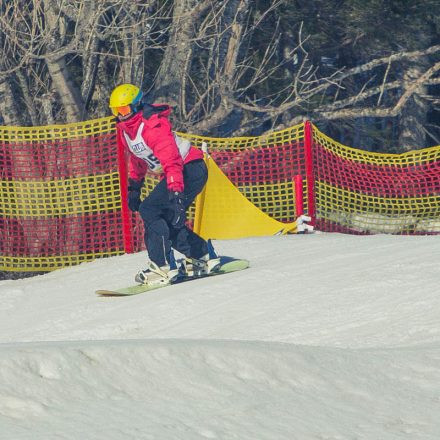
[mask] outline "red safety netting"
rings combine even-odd
[[[440,234],[440,146],[398,155],[372,153],[347,147],[327,137],[308,122],[285,130],[258,137],[226,138],[212,138],[183,134],[195,146],[206,149],[220,168],[247,199],[272,218],[285,223],[293,222],[300,207],[314,219],[316,229],[360,234],[381,233],[412,234]],[[124,175],[123,168],[118,167],[118,153],[115,129],[112,117],[76,124],[30,128],[0,127],[0,270],[17,271],[47,271],[106,256],[144,249],[144,229],[139,215],[128,212],[121,200],[120,175]],[[158,181],[156,176],[147,175],[143,195],[147,194]],[[295,184],[304,191],[304,201],[296,200]],[[188,217],[191,225],[194,219],[195,209],[192,205]]]
[[[121,228],[119,178],[116,156],[116,138],[113,124],[107,119],[74,125],[33,128],[5,127],[0,128],[0,167],[1,171],[0,236],[1,265],[4,270],[41,271],[77,264],[101,256],[120,254],[124,252]]]
[[[440,147],[436,147],[399,154],[382,154],[353,149],[339,144],[314,128],[313,167],[315,179],[316,223],[317,228],[324,231],[334,231],[360,234],[383,233],[406,234],[440,234]]]
[[[200,148],[206,148],[210,155],[225,174],[240,191],[244,195],[255,205],[264,212],[276,220],[287,223],[295,220],[296,203],[295,192],[295,175],[301,175],[305,178],[306,172],[304,146],[304,125],[302,124],[282,131],[259,137],[227,138],[210,138],[179,133],[190,140],[192,144]],[[134,227],[133,232],[133,246],[135,250],[144,249],[143,238],[143,225],[138,217],[133,216]],[[157,178],[151,174],[147,176],[144,195],[157,183]],[[194,205],[188,215],[190,225],[194,218]]]

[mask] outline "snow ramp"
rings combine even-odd
[[[438,440],[440,436],[440,297],[438,293],[438,262],[440,258],[440,236],[358,236],[317,233],[218,241],[214,244],[220,254],[250,259],[251,267],[245,271],[203,279],[127,298],[100,298],[93,292],[99,288],[117,288],[132,283],[133,273],[145,263],[145,252],[97,260],[30,279],[0,281],[0,439],[17,440],[137,439],[314,440]]]
[[[11,439],[186,439],[292,439],[409,438],[438,439],[440,435],[438,416],[440,409],[440,393],[439,346],[400,349],[394,352],[382,349],[358,350],[300,346],[270,342],[232,341],[149,340],[5,344],[0,349],[0,431]]]

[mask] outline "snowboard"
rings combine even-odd
[[[138,284],[114,290],[96,290],[96,294],[100,296],[131,296],[167,287],[177,284],[210,277],[229,273],[246,269],[250,265],[248,260],[242,259],[236,259],[231,257],[221,256],[220,259],[220,264],[216,270],[206,275],[188,277],[183,275],[179,277],[171,283],[167,284],[150,286],[142,284]]]

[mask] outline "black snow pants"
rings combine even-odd
[[[208,249],[207,242],[187,227],[185,226],[179,229],[172,226],[171,221],[173,217],[173,213],[169,199],[168,191],[166,183],[166,179],[162,179],[140,205],[139,212],[144,222],[145,230],[145,242],[150,260],[160,266],[169,263],[169,258],[171,247],[188,257],[199,258],[208,253]],[[187,209],[202,190],[207,180],[208,174],[206,165],[202,159],[185,163],[183,170],[184,186],[185,208]]]

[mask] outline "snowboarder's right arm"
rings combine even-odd
[[[128,151],[128,148],[121,129],[117,129],[117,140],[118,144],[123,146],[124,154],[125,159],[128,155],[128,167],[129,171],[128,186],[127,198],[129,209],[134,212],[138,211],[141,203],[141,190],[144,184],[144,179],[147,169],[145,162],[135,156]]]
[[[123,130],[118,128],[117,133],[117,140],[118,144],[123,145],[125,153],[125,157],[129,156],[128,157],[128,175],[131,180],[139,182],[142,181],[145,177],[148,167],[145,161],[137,157],[133,154],[129,152],[127,144],[125,139],[123,135]]]

